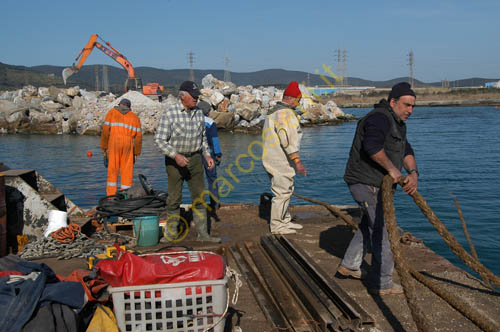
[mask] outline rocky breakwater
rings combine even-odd
[[[162,109],[162,105],[135,91],[129,91],[125,95],[118,97],[111,93],[91,92],[75,87],[64,89],[53,87],[44,87],[24,86],[21,90],[7,91],[0,95],[0,133],[7,133],[67,134],[92,135],[100,134],[103,122],[108,110],[117,105],[121,98],[127,98],[131,100],[134,110],[140,117],[144,128],[149,128],[149,132],[153,132]]]
[[[284,90],[278,89],[272,86],[255,88],[251,85],[243,86],[237,86],[231,82],[226,82],[218,80],[210,74],[202,79],[201,99],[207,101],[212,106],[209,116],[215,120],[218,128],[224,128],[242,132],[253,131],[260,131],[268,113],[282,98]],[[305,86],[299,85],[303,96],[300,107],[302,114],[300,115],[301,123],[307,125],[311,125],[323,123],[336,123],[344,121],[355,120],[354,116],[345,113],[331,100],[324,104],[318,101],[309,91]]]
[[[78,87],[63,89],[52,87],[36,87],[29,85],[15,91],[8,91],[0,94],[0,133],[72,134],[87,135],[99,135],[108,110],[117,105],[123,97],[131,101],[133,111],[139,116],[144,134],[154,133],[163,110],[168,106],[179,102],[176,96],[170,95],[160,103],[147,97],[136,91],[130,91],[120,96],[109,93],[87,91]],[[246,132],[257,132],[261,130],[266,115],[282,97],[284,91],[273,87],[237,86],[233,83],[220,81],[209,74],[202,79],[201,99],[207,101],[211,106],[210,116],[215,120],[218,128]],[[302,112],[300,116],[302,124],[334,123],[355,119],[352,115],[343,113],[332,100],[324,104],[317,101],[304,86],[300,86],[303,96],[300,108]]]

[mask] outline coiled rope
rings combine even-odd
[[[61,228],[51,233],[50,232],[50,236],[59,242],[64,243],[72,243],[81,233],[81,229],[79,225],[75,224],[71,224],[66,227]]]
[[[107,196],[99,200],[99,204],[96,208],[96,213],[101,217],[119,216],[130,219],[137,217],[155,215],[166,208],[166,194],[162,192],[155,192],[151,195],[147,195],[139,197],[125,199],[125,195],[118,193],[117,195]]]

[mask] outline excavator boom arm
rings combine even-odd
[[[135,79],[135,72],[133,67],[126,57],[119,52],[115,49],[107,42],[105,42],[108,47],[105,46],[97,41],[98,38],[100,38],[97,34],[93,34],[85,46],[76,58],[71,68],[65,68],[62,74],[65,85],[67,78],[76,73],[80,70],[84,63],[95,47],[96,47],[119,63],[128,73],[129,79]]]
[[[110,49],[99,43],[96,43],[95,47],[96,47],[119,63],[126,71],[127,69],[129,79],[134,78],[135,78],[135,71],[132,65],[125,56],[115,51],[112,48]]]
[[[72,68],[76,73],[81,67],[91,53],[96,44],[98,36],[97,34],[93,34],[86,45],[85,46],[75,59],[75,63],[73,63]],[[78,61],[76,65],[74,64]]]

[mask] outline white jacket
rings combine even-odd
[[[263,143],[264,147],[263,151],[262,160],[265,170],[273,176],[279,174],[293,177],[296,173],[294,168],[295,164],[292,160],[299,157],[300,144],[302,136],[302,132],[299,120],[294,110],[286,103],[279,102],[267,116],[264,125],[262,133]]]

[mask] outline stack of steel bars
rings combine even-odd
[[[248,241],[229,248],[232,255],[241,272],[246,278],[249,286],[264,314],[274,328],[285,331],[359,331],[364,327],[374,326],[373,319],[346,293],[299,247],[292,241],[283,236],[268,235],[261,238],[260,244]]]

